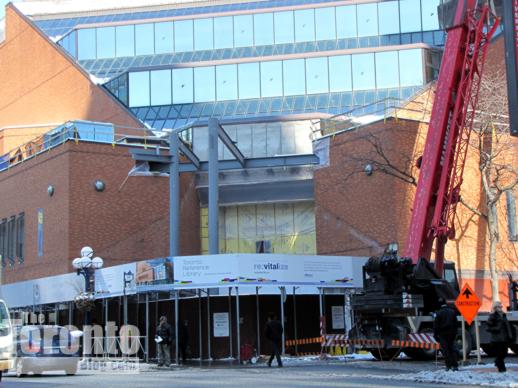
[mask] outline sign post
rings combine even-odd
[[[471,325],[479,310],[481,306],[481,302],[472,289],[469,284],[465,283],[462,289],[455,302],[456,307],[463,317],[462,322],[463,361],[466,361],[466,356],[470,349],[466,349],[465,336],[466,335],[464,322],[467,322],[468,325]],[[478,323],[475,326],[476,334],[477,339],[478,337]],[[476,351],[480,354],[480,348]]]

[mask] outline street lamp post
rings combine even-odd
[[[127,286],[132,284],[130,283],[132,283],[134,279],[134,275],[132,271],[130,270],[126,272],[124,272],[123,277],[124,285],[123,289],[124,293],[124,325],[127,326],[128,322],[128,308],[126,290]]]
[[[76,296],[76,303],[84,305],[85,317],[84,326],[91,325],[91,305],[95,301],[94,292],[94,271],[103,267],[103,259],[99,257],[94,257],[94,250],[87,246],[81,249],[81,257],[73,260],[72,265],[76,270],[78,275],[83,275],[85,280],[85,294]]]

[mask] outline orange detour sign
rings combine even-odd
[[[455,302],[455,305],[466,321],[470,326],[478,311],[481,306],[481,302],[476,295],[469,285],[466,283],[462,289]]]

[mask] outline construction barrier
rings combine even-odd
[[[315,338],[310,338],[291,340],[286,340],[286,345],[287,347],[291,347],[297,345],[303,345],[316,343],[320,343],[322,342],[322,338],[320,337],[313,337]]]
[[[435,339],[431,334],[412,333],[408,335],[408,339],[404,341],[396,340],[392,340],[392,346],[397,346],[403,348],[415,348],[428,349],[439,350],[440,346]]]

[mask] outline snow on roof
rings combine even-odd
[[[28,0],[16,3],[16,7],[23,13],[28,16],[41,16],[59,14],[111,11],[116,11],[125,10],[133,8],[154,7],[156,6],[179,5],[183,6],[194,3],[195,6],[217,4],[223,2],[220,0]]]

